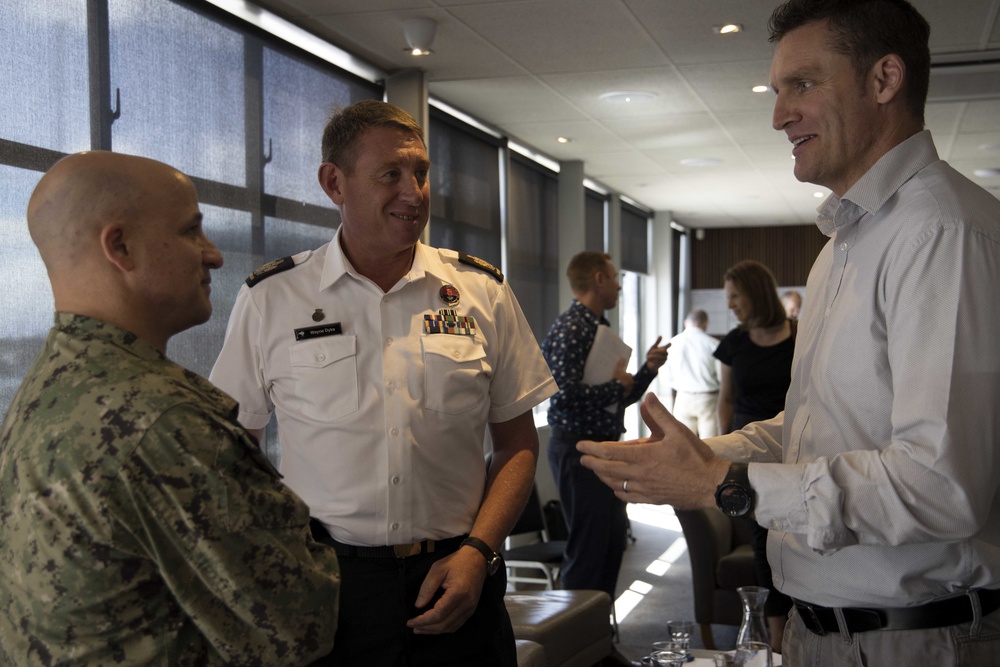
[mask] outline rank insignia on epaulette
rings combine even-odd
[[[438,315],[428,314],[424,314],[424,333],[432,334],[476,335],[476,326],[474,317],[470,316],[457,316],[453,310],[447,309],[442,309]]]
[[[483,260],[465,253],[459,252],[458,255],[459,262],[475,267],[492,275],[498,282],[503,283],[504,277],[501,271],[491,264]]]
[[[261,281],[273,275],[293,268],[295,264],[291,256],[269,262],[261,266],[250,274],[245,281],[248,287],[252,287]]]

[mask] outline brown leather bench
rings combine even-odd
[[[507,592],[505,599],[516,639],[534,642],[543,646],[547,667],[590,667],[611,653],[610,599],[606,592],[586,590],[547,590],[539,591]]]
[[[535,642],[527,640],[516,639],[517,663],[518,667],[547,667],[548,663],[544,647]]]

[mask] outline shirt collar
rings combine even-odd
[[[582,318],[595,327],[602,323],[607,326],[611,326],[604,316],[599,317],[583,304],[577,300],[575,298],[569,309],[577,316]]]
[[[87,316],[56,311],[55,316],[54,327],[67,334],[88,339],[101,341],[125,349],[139,357],[145,360],[162,360],[166,357],[154,346],[137,335],[115,325]]]
[[[884,154],[841,198],[832,193],[818,208],[817,226],[824,235],[830,236],[836,231],[861,219],[864,215],[877,213],[903,184],[928,165],[939,160],[930,132],[923,130],[905,140]]]
[[[205,408],[219,410],[230,417],[235,422],[237,418],[237,404],[235,400],[200,375],[173,362],[151,344],[137,335],[117,326],[92,317],[56,311],[55,315],[54,328],[67,335],[85,340],[98,341],[117,347],[145,361],[156,362],[163,362],[163,374],[178,377],[183,376],[190,387],[205,397]]]
[[[323,290],[333,285],[345,276],[350,276],[358,280],[365,280],[363,276],[358,273],[344,253],[341,244],[341,231],[342,227],[338,227],[333,239],[317,251],[325,254],[323,270],[320,278],[319,289]],[[444,279],[441,269],[442,264],[434,260],[437,250],[418,241],[415,248],[414,257],[409,271],[401,279],[393,289],[399,289],[403,284],[424,278],[426,274],[432,274]]]

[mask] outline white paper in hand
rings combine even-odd
[[[606,325],[599,325],[596,332],[594,341],[586,360],[584,368],[583,383],[589,385],[597,385],[605,383],[614,379],[614,370],[620,359],[624,358],[627,362],[631,358],[632,349],[626,344]],[[617,410],[617,404],[612,404],[604,407],[606,411],[614,414]]]

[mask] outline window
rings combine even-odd
[[[2,270],[4,288],[0,294],[0,307],[5,315],[0,320],[0,415],[5,414],[8,406],[25,373],[37,354],[53,322],[53,299],[46,272],[38,253],[29,236],[25,218],[25,212],[30,194],[38,178],[37,172],[0,165],[0,237],[4,241],[0,246],[0,263]]]
[[[641,307],[642,301],[642,275],[631,271],[623,271],[620,278],[621,290],[618,307],[620,337],[633,351],[627,367],[628,372],[635,374],[645,361],[645,353],[648,346],[643,344],[642,335],[643,320]],[[640,437],[642,422],[637,403],[625,407],[624,425],[626,429],[625,439]]]
[[[0,88],[4,93],[0,98],[0,139],[65,153],[85,150],[90,147],[90,108],[88,82],[87,0],[4,0],[0,32],[3,55],[0,59]],[[14,147],[0,145],[3,162],[10,164]]]
[[[199,194],[206,233],[223,251],[225,266],[213,274],[213,316],[209,322],[172,338],[168,351],[172,360],[207,376],[220,349],[232,304],[247,274],[267,260],[318,247],[331,239],[340,217],[317,183],[322,128],[332,105],[383,97],[382,87],[360,79],[272,37],[208,5],[179,0],[6,0],[0,30],[5,55],[0,61],[0,86],[13,93],[0,97],[0,279],[6,287],[0,295],[0,341],[0,415],[4,412],[52,324],[53,302],[45,270],[27,233],[25,214],[28,198],[43,171],[65,154],[99,148],[142,155],[166,162],[192,176]],[[105,21],[108,33],[87,28]]]
[[[542,340],[560,311],[558,282],[561,274],[558,253],[558,180],[556,174],[527,159],[513,154],[510,161],[510,204],[508,228],[508,255],[507,278],[538,341]]]
[[[431,198],[430,244],[471,254],[502,268],[501,244],[500,151],[496,140],[432,107],[428,137],[431,172],[430,176]]]
[[[112,147],[115,151],[146,156],[170,164],[190,176],[240,186],[246,184],[245,135],[245,93],[243,37],[238,32],[177,4],[160,0],[109,0],[111,90],[120,92],[121,103],[120,116],[112,125]]]
[[[634,351],[628,368],[633,374],[645,360],[645,353],[652,341],[643,341],[643,294],[642,289],[645,276],[648,272],[649,256],[650,214],[623,202],[621,209],[621,236],[622,242],[621,267],[623,271],[621,296],[619,303],[619,314],[622,338]],[[644,428],[636,403],[626,409],[624,424],[630,437],[640,437]]]
[[[318,184],[318,168],[321,162],[321,132],[335,105],[343,106],[357,100],[380,96],[379,92],[370,85],[341,76],[270,47],[263,49],[263,87],[266,92],[263,102],[263,152],[267,159],[264,168],[264,191],[268,194],[322,207],[330,207],[330,202]]]
[[[649,213],[623,203],[621,209],[621,269],[646,274],[649,266]]]
[[[607,197],[589,189],[585,189],[585,250],[599,252],[607,252],[607,215],[608,201]]]

